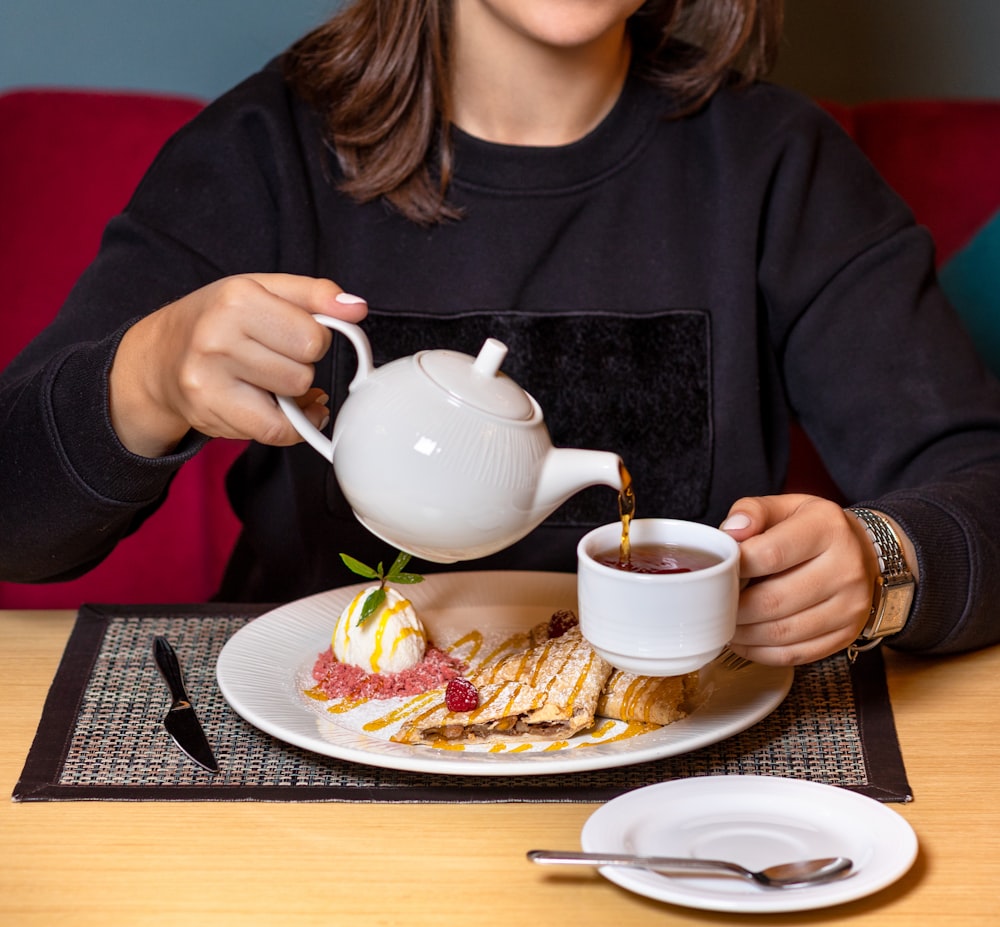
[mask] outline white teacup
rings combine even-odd
[[[688,521],[665,519],[638,519],[630,524],[631,547],[653,544],[692,549],[715,555],[720,561],[709,566],[679,573],[637,573],[600,563],[594,558],[620,548],[621,526],[618,522],[593,529],[578,544],[578,608],[581,632],[597,653],[617,668],[642,675],[660,676],[679,675],[702,667],[722,652],[735,630],[739,591],[739,546],[733,538],[718,529]]]

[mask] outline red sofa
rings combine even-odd
[[[104,222],[120,209],[164,139],[202,108],[198,100],[156,95],[52,90],[25,90],[0,94],[0,276],[6,295],[0,307],[0,368],[55,314],[76,277],[95,253]],[[832,104],[828,107],[936,237],[942,262],[972,237],[1000,205],[1000,102],[910,102],[870,103],[854,107]],[[92,573],[73,582],[36,586],[0,583],[0,607],[76,607],[82,602],[203,601],[213,593],[239,527],[224,495],[223,475],[240,448],[236,442],[215,441],[181,471],[163,508]],[[795,431],[788,489],[836,493],[807,441]]]
[[[74,282],[96,252],[104,223],[123,206],[165,138],[202,109],[202,102],[191,99],[135,94],[28,90],[0,95],[0,277],[5,283],[5,298],[0,306],[0,367],[4,366],[56,313]],[[133,536],[123,541],[109,558],[89,574],[72,582],[44,585],[0,584],[0,607],[76,607],[83,602],[202,602],[214,593],[239,526],[225,498],[222,478],[241,446],[234,442],[214,441],[175,478],[167,503]]]

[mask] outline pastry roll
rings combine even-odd
[[[517,681],[501,681],[479,687],[479,706],[471,711],[450,711],[444,701],[444,688],[439,703],[407,722],[391,739],[396,742],[413,744],[458,743],[481,743],[501,738],[510,739],[531,737],[541,739],[566,739],[593,722],[593,706],[588,714],[554,700],[549,692]]]
[[[698,689],[698,671],[679,676],[661,677],[642,676],[615,669],[609,677],[599,698],[596,713],[602,717],[630,722],[638,721],[665,725],[684,718],[689,713],[689,704]]]
[[[596,654],[575,629],[561,637],[543,642],[525,651],[502,658],[479,669],[471,679],[479,694],[479,706],[471,711],[449,711],[444,702],[444,689],[439,703],[406,723],[392,739],[404,743],[432,743],[444,740],[457,743],[478,743],[502,736],[509,738],[565,739],[593,725],[599,695],[611,671],[610,665]]]
[[[592,719],[599,695],[612,670],[611,666],[597,654],[582,637],[577,626],[558,637],[541,641],[525,651],[504,657],[481,668],[472,677],[472,683],[478,687],[490,683],[516,680],[549,692],[551,698],[571,709],[589,713]]]
[[[669,677],[640,676],[614,668],[606,680],[598,701],[596,714],[601,717],[628,722],[642,722],[666,725],[687,716],[698,692],[699,678],[697,671],[685,675]],[[580,638],[577,617],[572,610],[562,610],[553,614],[549,621],[538,624],[531,630],[531,640],[537,645],[542,642],[569,637]]]

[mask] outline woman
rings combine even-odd
[[[765,663],[805,663],[890,630],[894,647],[944,653],[997,642],[1000,626],[989,615],[1000,571],[988,520],[1000,501],[1000,388],[984,371],[933,280],[931,240],[830,120],[797,96],[756,81],[771,63],[781,21],[775,0],[357,0],[267,68],[221,98],[166,146],[54,324],[4,373],[1,407],[19,446],[0,449],[5,534],[0,559],[10,580],[60,580],[89,568],[159,504],[171,476],[211,436],[254,439],[228,480],[233,505],[245,524],[219,597],[275,602],[345,583],[335,551],[378,560],[386,552],[355,523],[324,461],[298,442],[270,394],[294,395],[316,425],[338,408],[350,376],[349,350],[309,317],[317,312],[364,320],[379,362],[429,346],[474,351],[488,334],[511,346],[505,370],[540,400],[556,444],[616,449],[633,472],[641,513],[719,522],[741,542],[744,589],[733,650]],[[511,550],[467,566],[573,569],[575,542],[587,527],[615,518],[613,493],[590,489]],[[780,493],[790,415],[803,421],[848,498],[868,503],[860,517],[830,500]],[[905,564],[883,628],[872,628],[873,591],[884,592],[871,530],[885,559],[897,536]],[[42,479],[24,470],[24,459],[52,461]]]

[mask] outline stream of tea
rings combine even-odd
[[[621,534],[619,556],[619,563],[624,566],[631,562],[631,546],[629,534],[630,524],[635,512],[635,498],[631,476],[624,463],[620,462],[619,467],[622,487],[618,497],[618,506],[621,522]]]
[[[636,500],[631,476],[624,464],[620,463],[621,488],[618,499],[618,505],[621,522],[620,544],[617,550],[613,548],[595,555],[595,560],[600,563],[629,573],[656,574],[685,573],[706,568],[721,562],[721,557],[708,551],[664,542],[648,542],[633,545],[630,539],[630,526],[635,514]]]

